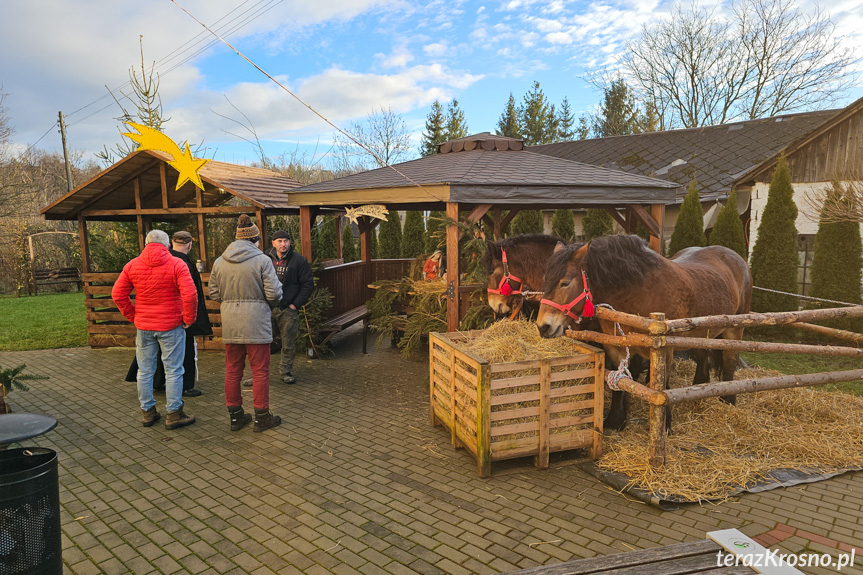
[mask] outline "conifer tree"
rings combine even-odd
[[[758,229],[757,239],[753,247],[750,262],[754,286],[796,294],[798,287],[797,277],[798,267],[797,233],[795,222],[798,211],[793,199],[793,189],[786,159],[783,154],[778,161],[768,192],[768,197]],[[794,296],[778,294],[754,289],[752,311],[763,312],[793,311],[798,309],[798,301]]]
[[[557,118],[557,141],[570,141],[574,139],[576,135],[575,128],[575,119],[570,106],[568,99],[564,96]]]
[[[445,141],[449,141],[462,138],[468,135],[468,127],[463,112],[460,108],[457,100],[454,98],[448,106],[445,128]]]
[[[427,253],[433,253],[435,250],[442,249],[441,243],[444,239],[446,224],[446,216],[444,211],[430,211],[426,227],[426,242],[425,249]]]
[[[370,257],[373,259],[380,259],[380,254],[378,242],[378,231],[380,224],[369,231],[369,245]]]
[[[621,77],[605,88],[603,101],[600,105],[600,111],[595,120],[593,130],[598,137],[605,137],[636,134],[642,132],[642,118],[633,92]]]
[[[582,221],[583,235],[584,240],[588,241],[594,238],[606,235],[610,235],[614,233],[614,221],[611,215],[605,209],[597,208],[586,209],[586,214]]]
[[[402,240],[402,257],[409,258],[413,258],[424,253],[425,247],[425,230],[422,211],[413,210],[407,212],[406,215]]]
[[[439,101],[435,100],[432,104],[431,109],[427,117],[425,124],[425,131],[421,136],[420,154],[424,157],[438,153],[438,145],[447,140],[446,135],[446,118],[444,114],[443,108]]]
[[[835,210],[837,204],[842,205],[842,197],[850,193],[839,181],[834,181],[825,198],[814,246],[814,259],[811,270],[810,296],[857,304],[861,304],[861,283],[863,271],[863,249],[859,223],[855,221],[836,221],[824,215]],[[834,324],[837,328],[860,330],[862,323],[859,318],[849,320],[837,320]],[[835,307],[832,303],[822,307]]]
[[[381,222],[380,227],[379,247],[381,259],[393,259],[402,257],[402,226],[399,212],[390,212],[386,221]]]
[[[687,247],[703,247],[707,243],[703,228],[703,212],[698,191],[698,182],[694,178],[690,183],[687,194],[684,200],[673,232],[670,241],[668,252],[670,256]]]
[[[725,205],[720,211],[718,215],[710,236],[710,245],[718,245],[727,247],[733,250],[737,253],[745,260],[747,257],[745,236],[743,223],[738,214],[737,209],[737,196],[736,189],[732,188]]]
[[[511,92],[505,108],[498,122],[496,134],[516,139],[521,139],[521,133],[520,116],[519,111]]]
[[[317,250],[314,254],[315,259],[335,259],[337,254],[336,240],[338,232],[337,229],[337,218],[330,216],[324,216],[319,232],[317,246]]]
[[[644,240],[649,243],[650,239],[650,234],[648,229],[639,221],[638,221],[635,232],[635,236],[636,235]]]
[[[573,216],[571,209],[559,209],[554,212],[552,223],[552,234],[567,242],[571,242],[575,236],[575,232]]]
[[[359,259],[350,222],[346,221],[342,233],[342,256],[345,263],[355,261]]]
[[[557,131],[557,121],[554,106],[549,103],[539,85],[539,81],[534,81],[532,88],[524,95],[524,101],[521,111],[521,122],[524,145],[534,145],[550,143],[556,139]]]
[[[522,210],[514,217],[510,225],[510,236],[526,234],[542,234],[544,229],[542,212],[539,210]]]

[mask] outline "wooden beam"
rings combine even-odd
[[[492,208],[492,204],[479,204],[470,212],[466,218],[466,221],[470,223],[475,223],[481,218]]]
[[[203,214],[197,214],[198,233],[199,243],[198,251],[200,259],[204,265],[205,271],[209,271],[210,267],[208,261],[206,236],[205,219]]]
[[[151,216],[170,215],[189,215],[201,213],[209,215],[214,214],[237,214],[254,212],[260,208],[253,206],[221,206],[186,208],[150,208],[144,209],[140,208],[132,209],[102,210],[87,210],[80,212],[88,217],[103,216],[128,216],[147,215]]]
[[[78,219],[79,238],[81,255],[82,269],[82,274],[91,272],[90,268],[89,245],[86,221],[83,216],[79,214]]]
[[[311,206],[300,206],[300,216],[301,254],[307,261],[312,262],[311,228],[314,218]]]
[[[492,218],[492,217],[487,214],[482,216],[481,220],[492,230],[494,229],[494,222]],[[496,239],[496,235],[495,238],[490,238],[492,239]],[[493,230],[491,234],[494,234]]]
[[[141,178],[139,177],[134,180],[133,186],[134,190],[135,207],[134,214],[136,218],[139,245],[139,250],[143,251],[145,245],[144,222],[141,212]],[[81,211],[82,215],[87,215],[86,212]],[[113,214],[104,214],[108,216]]]
[[[459,229],[457,225],[447,223],[446,227],[447,249],[447,265],[446,274],[448,287],[447,312],[447,331],[458,331],[460,321],[458,292],[459,288]],[[446,213],[449,220],[458,222],[459,218],[459,202],[447,202]]]
[[[665,242],[664,233],[665,205],[661,204],[653,204],[651,207],[651,217],[657,222],[658,232],[656,235],[651,234],[650,243],[651,249],[662,255],[664,251]]]
[[[122,180],[100,192],[88,200],[78,208],[78,212],[85,210],[91,205],[99,201],[119,188],[132,182],[141,176],[144,172],[148,170],[158,163],[160,160],[154,160],[148,163],[142,168]]]
[[[667,414],[666,407],[651,403],[649,406],[648,455],[649,466],[655,469],[664,466],[666,455],[666,440],[667,436],[666,421]],[[653,392],[662,393],[667,387],[668,373],[667,369],[670,356],[668,347],[650,348],[650,388]],[[666,319],[664,313],[650,313],[651,320],[660,322]]]
[[[169,208],[168,194],[167,179],[166,169],[166,165],[164,162],[159,164],[160,170],[160,184],[161,196],[162,208],[165,209]]]
[[[257,209],[256,212],[257,226],[258,226],[261,238],[260,241],[260,249],[265,252],[267,248],[266,240],[268,236],[266,217],[263,215],[263,211],[261,209]]]
[[[497,241],[502,239],[501,211],[501,208],[495,207],[493,211],[493,226],[494,240]]]
[[[505,230],[514,218],[521,210],[519,209],[510,209],[507,214],[502,220],[500,225],[502,234],[504,229]]]
[[[657,221],[653,217],[644,207],[638,204],[630,204],[628,207],[637,220],[641,222],[647,229],[650,234],[657,237],[660,235],[660,228]]]
[[[628,224],[626,220],[614,207],[610,206],[602,206],[620,226],[626,231],[628,227]]]

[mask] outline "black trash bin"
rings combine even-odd
[[[32,447],[0,451],[0,575],[31,575],[54,574],[63,575],[59,505],[59,487],[57,454],[51,449]]]

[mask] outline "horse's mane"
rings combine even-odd
[[[531,243],[547,244],[553,247],[556,243],[564,241],[557,237],[544,234],[524,234],[493,242],[487,242],[487,249],[483,255],[482,259],[482,263],[485,268],[488,275],[492,274],[494,270],[494,262],[502,259],[502,249],[510,249],[524,244]]]
[[[591,290],[604,291],[623,288],[643,283],[650,272],[661,264],[663,258],[651,249],[643,239],[634,235],[612,235],[596,238],[588,242],[587,254],[582,264],[588,278],[588,283]],[[548,293],[565,274],[570,260],[575,256],[575,252],[584,244],[572,244],[552,255],[548,263],[543,290]]]

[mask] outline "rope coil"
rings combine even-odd
[[[626,346],[626,357],[620,363],[617,369],[606,372],[606,383],[611,390],[616,391],[620,391],[619,382],[622,378],[632,379],[632,375],[628,369],[628,367],[631,357],[630,348]],[[619,322],[615,322],[616,328],[622,337],[625,335]],[[608,304],[602,303],[595,306],[602,307],[615,311],[613,307]]]

